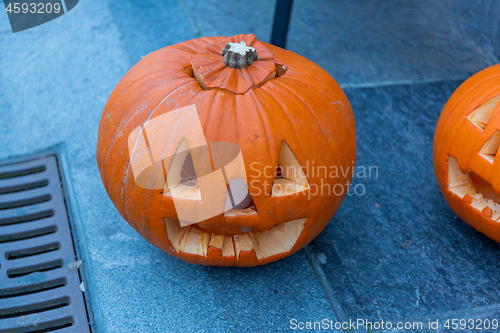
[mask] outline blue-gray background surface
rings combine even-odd
[[[295,0],[288,41],[288,48],[315,61],[329,72],[344,88],[355,112],[358,138],[358,166],[378,166],[378,177],[354,179],[366,189],[365,195],[347,197],[337,214],[323,232],[310,246],[327,278],[321,281],[332,287],[348,317],[390,321],[423,321],[453,318],[500,318],[500,250],[499,245],[475,231],[454,216],[439,192],[432,170],[432,147],[433,131],[443,105],[457,86],[473,73],[500,61],[500,6],[498,1],[409,1]],[[162,47],[200,36],[229,35],[252,32],[261,40],[269,42],[275,1],[164,0],[142,1],[82,0],[74,9],[56,20],[24,32],[12,34],[4,7],[0,4],[0,158],[29,153],[63,142],[70,169],[66,171],[76,194],[75,210],[79,214],[88,254],[87,263],[91,266],[100,330],[108,332],[138,332],[199,331],[236,332],[290,331],[290,320],[317,321],[326,318],[336,321],[335,314],[303,251],[281,261],[263,267],[240,269],[193,266],[172,258],[150,245],[123,221],[108,198],[101,183],[95,159],[98,122],[107,99],[120,78],[143,56]]]

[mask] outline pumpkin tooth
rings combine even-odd
[[[291,221],[274,226],[272,229],[265,231],[250,233],[253,240],[255,250],[257,257],[259,260],[267,257],[285,252],[289,252],[293,247],[297,241],[305,225],[307,218],[300,219]]]
[[[492,212],[491,219],[495,221],[499,221],[500,219],[500,210],[494,209],[492,209]]]
[[[257,257],[259,260],[268,257],[287,251],[286,250],[279,241],[279,240],[275,238],[273,234],[269,231],[262,231],[253,233],[253,240]]]
[[[225,238],[224,236],[224,241],[223,245],[222,254],[223,257],[228,257],[235,256],[235,252],[234,248],[233,239],[231,236],[226,236]]]
[[[303,229],[307,218],[303,218],[280,224],[276,226],[271,230],[276,238],[280,240],[280,241],[287,249],[291,249],[295,244]]]
[[[223,250],[224,240],[225,236],[213,234],[211,237],[209,245],[210,246]]]
[[[233,240],[235,247],[236,257],[238,261],[238,259],[241,251],[249,251],[253,249],[254,247],[253,242],[249,235],[247,234],[242,234],[240,235],[235,235],[233,236]]]
[[[486,218],[491,218],[492,216],[492,209],[490,207],[486,206],[481,212],[482,216]]]
[[[186,253],[199,255],[202,256],[206,256],[210,240],[210,234],[209,234],[194,227],[192,227],[187,234],[185,238],[185,242],[181,245],[181,251]]]
[[[175,219],[165,218],[164,217],[165,226],[166,224],[167,236],[168,238],[174,248],[176,252],[179,252],[182,240],[189,228],[187,227],[181,227],[179,221]]]
[[[180,242],[179,249],[179,251],[182,251],[186,244],[187,238],[189,234],[190,230],[192,227],[193,226],[189,226],[185,227],[182,228],[185,228],[185,231],[182,238]]]
[[[482,194],[478,193],[471,195],[471,201],[470,205],[480,212],[487,207],[488,203],[485,199]]]

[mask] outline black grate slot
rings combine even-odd
[[[49,234],[55,233],[57,230],[57,226],[55,225],[45,227],[41,228],[22,232],[11,234],[4,235],[0,235],[0,244],[3,243],[11,242],[38,237]]]
[[[47,179],[43,179],[43,180],[22,184],[11,186],[4,187],[0,187],[0,195],[2,194],[6,194],[19,192],[38,188],[44,187],[49,185],[49,181]]]
[[[7,260],[11,260],[23,258],[59,250],[61,245],[60,242],[54,242],[52,243],[46,244],[29,248],[18,250],[8,251],[5,253],[5,257]]]
[[[35,284],[24,285],[19,287],[14,287],[10,288],[0,289],[0,299],[22,296],[41,292],[46,291],[65,286],[67,284],[67,280],[64,276],[56,279],[45,281],[41,283]]]
[[[19,208],[46,202],[51,200],[52,198],[51,194],[45,194],[45,195],[19,200],[8,202],[4,202],[0,203],[0,210]]]
[[[91,333],[91,315],[86,308],[91,304],[86,302],[87,292],[83,292],[86,283],[84,277],[84,266],[80,266],[81,259],[76,252],[79,247],[76,243],[78,239],[72,234],[71,212],[64,174],[57,154],[52,153],[29,157],[21,161],[0,162],[0,333],[41,332],[68,332]]]
[[[55,213],[53,209],[48,209],[50,210],[45,210],[40,212],[24,215],[5,218],[0,219],[0,226],[15,224],[34,221],[41,219],[50,217],[54,216]]]
[[[17,317],[24,316],[31,314],[44,312],[64,307],[69,305],[71,301],[69,297],[65,296],[60,298],[47,300],[42,302],[37,303],[33,303],[21,306],[12,307],[4,309],[0,309],[0,319],[4,319]]]
[[[7,276],[10,278],[14,278],[24,276],[36,272],[43,272],[56,269],[61,268],[64,264],[62,259],[58,259],[52,261],[40,263],[39,264],[22,267],[18,268],[14,268],[7,270]]]
[[[70,316],[58,319],[45,322],[38,323],[34,325],[12,328],[5,330],[0,330],[0,333],[28,333],[26,332],[35,333],[41,333],[50,332],[73,326],[74,324],[74,318]]]
[[[18,177],[35,174],[43,172],[47,169],[45,165],[40,165],[38,166],[32,167],[24,169],[11,171],[4,172],[0,172],[0,179],[6,179]]]

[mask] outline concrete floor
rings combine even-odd
[[[295,0],[287,48],[311,59],[327,70],[345,89],[356,116],[358,139],[358,166],[378,166],[378,177],[354,179],[366,188],[366,195],[347,197],[336,216],[309,248],[281,261],[262,267],[243,269],[192,266],[168,256],[145,241],[119,216],[101,184],[95,157],[98,123],[106,101],[117,82],[143,56],[162,47],[201,36],[253,33],[261,40],[269,42],[275,3],[262,0],[247,2],[209,0],[97,1],[82,1],[70,12],[52,22],[13,35],[6,15],[0,12],[0,158],[31,153],[61,143],[69,164],[68,174],[76,195],[73,213],[79,215],[88,253],[86,260],[92,271],[90,291],[95,293],[98,329],[103,332],[264,331],[290,331],[290,319],[310,321],[364,318],[374,321],[443,321],[449,318],[498,318],[500,314],[500,246],[456,218],[440,194],[432,169],[432,144],[433,132],[442,107],[455,88],[469,75],[500,61],[499,4],[493,0],[477,1],[475,6],[455,1],[359,1]]]

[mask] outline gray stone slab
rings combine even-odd
[[[500,20],[498,20],[500,13],[500,2],[493,0],[480,0],[475,2],[467,1],[461,1],[457,2],[457,11],[463,16],[465,20],[461,25],[462,29],[466,31],[473,39],[474,41],[490,54],[490,57],[494,59],[497,64],[500,60],[500,43],[497,42],[500,40]]]
[[[433,1],[429,0],[408,2],[403,0],[393,1],[362,1],[342,0],[338,1],[318,0],[295,0],[293,9],[288,40],[288,48],[316,62],[325,69],[343,86],[366,86],[383,83],[404,82],[425,80],[459,78],[466,77],[498,61],[483,45],[476,42],[462,26],[468,20],[498,21],[498,12],[492,12],[486,7],[470,5],[479,8],[465,19],[455,0]]]
[[[207,0],[202,2],[189,0],[179,0],[188,16],[194,23],[197,34],[204,36],[232,36],[238,34],[246,34],[251,33],[255,34],[258,39],[265,42],[270,42],[271,32],[275,6],[275,1],[261,0],[250,1],[212,0]]]
[[[163,47],[194,38],[200,36],[197,33],[196,22],[191,19],[180,2],[173,0],[164,1],[160,0],[149,1],[145,3],[141,1],[127,0],[119,1],[107,1],[108,6],[114,21],[119,29],[121,40],[133,64],[137,62],[144,56]]]
[[[378,178],[374,170],[371,177],[359,175],[355,180],[360,194],[365,189],[364,195],[347,197],[337,214],[322,234],[313,242],[315,251],[323,254],[326,262],[323,267],[348,314],[353,318],[364,318],[374,320],[396,320],[412,318],[437,318],[448,312],[467,313],[485,307],[500,310],[500,245],[474,230],[454,215],[442,196],[434,177],[432,158],[432,143],[434,129],[443,105],[460,82],[415,85],[346,90],[357,119],[358,147],[358,169],[374,166],[378,168]]]

